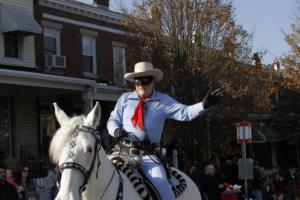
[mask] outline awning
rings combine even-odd
[[[2,3],[0,4],[1,8],[1,31],[5,33],[5,32],[9,32],[18,31],[27,33],[32,34],[38,34],[42,33],[42,29],[38,23],[35,20],[31,14],[24,8],[8,4]]]
[[[285,135],[278,131],[268,126],[264,125],[265,126],[256,126],[252,127],[252,138],[253,143],[259,143],[274,142],[278,142],[286,140],[287,138]]]

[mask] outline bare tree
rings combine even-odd
[[[294,18],[294,22],[291,26],[292,30],[291,29],[291,33],[286,33],[285,35],[285,39],[290,48],[290,53],[282,57],[283,64],[285,67],[283,71],[283,76],[284,78],[283,83],[283,87],[287,87],[287,88],[292,90],[299,91],[300,87],[300,15],[296,13]],[[299,14],[300,8],[298,5],[298,9],[297,10]],[[299,6],[300,4],[298,0],[298,4]]]
[[[183,161],[186,170],[195,165],[200,165],[197,161],[206,156],[206,148],[212,148],[213,153],[219,151],[234,153],[232,149],[224,150],[224,145],[219,145],[221,141],[233,141],[235,134],[228,135],[224,134],[227,130],[234,130],[233,121],[227,122],[224,116],[228,115],[233,120],[239,119],[231,114],[245,113],[262,108],[266,110],[271,108],[271,97],[277,90],[276,81],[277,77],[273,70],[265,69],[259,61],[255,65],[251,64],[251,35],[244,30],[242,26],[237,25],[234,15],[234,9],[231,2],[225,3],[215,0],[145,0],[140,3],[135,3],[134,8],[123,22],[130,31],[135,33],[134,38],[143,51],[151,55],[152,62],[163,70],[165,74],[164,85],[159,85],[182,102],[189,104],[201,100],[209,88],[221,86],[225,89],[229,102],[223,104],[221,113],[220,109],[214,111],[209,120],[197,119],[189,125],[178,123],[167,128],[176,138],[177,144],[181,150],[182,158],[189,158]],[[214,139],[218,138],[217,142],[208,147],[207,140],[208,132]],[[225,120],[228,124],[225,130],[223,126]]]
[[[186,101],[191,102],[195,100],[200,100],[204,93],[199,88],[200,84],[207,81],[209,88],[216,84],[224,87],[229,95],[234,98],[242,98],[250,96],[255,107],[270,108],[271,104],[270,97],[277,90],[272,84],[274,77],[274,73],[263,69],[259,63],[259,67],[251,67],[251,47],[250,45],[251,35],[244,30],[242,26],[236,24],[234,17],[234,9],[231,3],[221,3],[221,1],[211,0],[179,0],[175,1],[171,0],[145,0],[140,3],[135,3],[133,11],[125,21],[125,25],[133,31],[135,31],[144,52],[150,52],[154,60],[162,69],[167,75],[167,85],[171,86],[176,89],[174,94]],[[189,95],[185,92],[189,91]]]

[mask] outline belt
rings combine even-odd
[[[148,153],[153,153],[161,149],[159,145],[155,143],[151,143],[149,140],[145,140],[141,143],[138,143],[138,142],[125,139],[122,139],[119,144],[121,148],[128,151],[128,150],[133,148],[139,150],[144,151]]]
[[[120,145],[121,144],[127,147],[133,147],[135,142],[131,141],[132,140],[123,139],[120,141]]]

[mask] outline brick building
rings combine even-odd
[[[88,111],[96,100],[100,101],[102,109],[101,131],[105,129],[105,123],[118,97],[125,90],[123,76],[126,71],[126,66],[130,66],[136,61],[128,59],[126,52],[128,45],[125,40],[128,34],[122,24],[122,15],[108,10],[109,0],[97,0],[91,5],[72,0],[11,0],[7,1],[0,1],[2,10],[7,10],[7,18],[1,18],[0,53],[0,114],[0,147],[8,156],[7,160],[10,167],[15,168],[18,164],[27,162],[33,167],[46,167],[48,163],[48,148],[49,142],[57,126],[52,104],[55,100],[69,115],[77,114]],[[4,24],[11,24],[12,20],[15,27],[10,27]]]

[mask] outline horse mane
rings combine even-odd
[[[61,125],[61,126],[56,132],[52,139],[49,149],[49,151],[50,159],[54,162],[52,163],[58,164],[60,156],[64,147],[68,144],[70,137],[75,130],[78,125],[83,124],[85,117],[86,116],[82,115],[80,116],[76,116],[67,121],[62,124]]]

